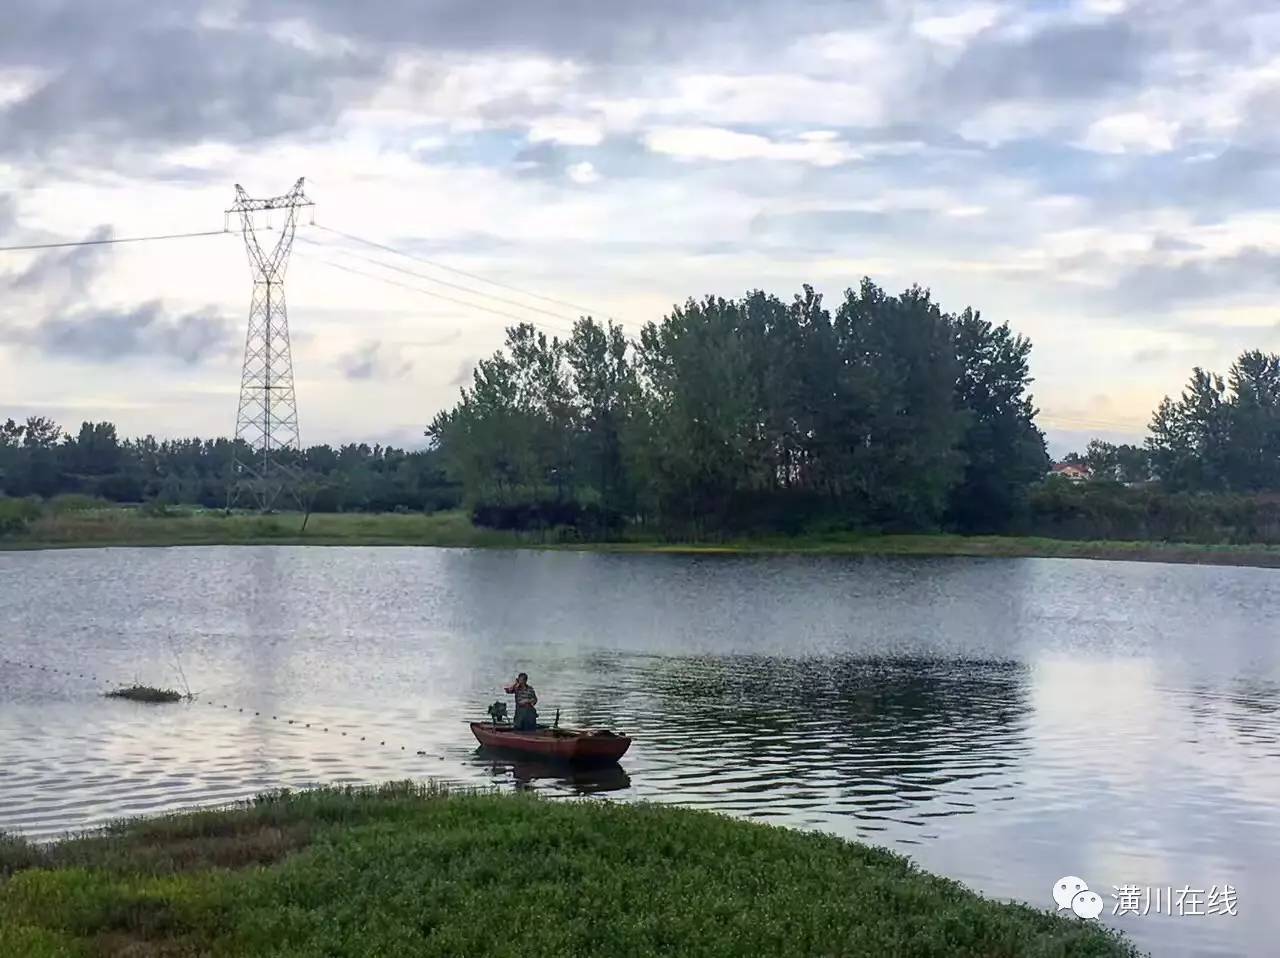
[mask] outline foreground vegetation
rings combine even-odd
[[[229,811],[206,811],[132,823],[44,848],[0,837],[0,955],[45,958],[69,956],[288,956],[629,955],[736,956],[749,954],[946,956],[1102,956],[1135,954],[1129,945],[1100,926],[982,898],[951,881],[922,873],[898,856],[862,845],[670,807],[552,802],[525,795],[450,795],[440,787],[399,784],[371,791],[347,789],[272,795]]]
[[[50,512],[28,523],[20,533],[0,534],[0,550],[132,546],[257,545],[427,546],[485,548],[546,548],[622,552],[677,553],[713,555],[742,554],[806,554],[894,556],[1050,557],[1280,567],[1280,545],[1112,540],[1077,540],[1032,536],[977,536],[835,532],[793,536],[732,537],[705,541],[678,541],[633,533],[612,541],[581,541],[572,527],[522,531],[489,529],[475,525],[467,514],[459,511],[431,514],[312,514],[303,532],[303,515],[290,513],[268,516],[187,511],[154,518],[136,509],[104,507],[68,512]]]

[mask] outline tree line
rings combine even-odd
[[[1196,366],[1179,398],[1165,397],[1154,411],[1144,445],[1114,444],[1095,439],[1089,443],[1084,453],[1072,453],[1063,460],[1088,467],[1095,477],[1127,483],[1159,481],[1163,489],[1174,492],[1252,494],[1280,491],[1280,355],[1253,350],[1243,352],[1223,377]]]
[[[1031,341],[969,309],[947,313],[919,286],[892,296],[866,279],[831,308],[808,285],[788,301],[758,290],[736,300],[713,296],[687,302],[628,338],[616,324],[583,318],[566,337],[550,337],[527,323],[508,328],[504,347],[482,361],[452,407],[438,413],[426,429],[428,448],[416,451],[356,443],[280,454],[307,479],[314,511],[428,511],[466,506],[479,524],[507,528],[574,527],[581,536],[612,537],[627,527],[678,536],[841,530],[1012,532],[1063,536],[1241,541],[1280,541],[1280,513],[1268,493],[1280,491],[1280,357],[1252,350],[1241,355],[1224,377],[1196,368],[1181,396],[1161,401],[1142,445],[1094,442],[1066,459],[1089,466],[1100,481],[1081,487],[1044,481],[1049,462],[1029,390]],[[51,497],[71,492],[116,501],[223,506],[235,444],[231,439],[121,439],[110,422],[86,422],[72,435],[45,417],[0,423],[0,495]]]
[[[158,440],[152,436],[122,440],[111,422],[84,422],[76,434],[66,433],[54,420],[33,415],[20,423],[10,418],[0,424],[0,493],[12,497],[38,496],[46,499],[65,494],[85,495],[116,502],[155,502],[221,508],[226,505],[228,477],[237,443],[225,438]],[[461,490],[444,476],[437,452],[408,451],[388,446],[353,443],[334,448],[317,444],[299,452],[281,451],[280,458],[309,480],[313,511],[359,511],[434,510],[458,506]],[[240,458],[250,459],[250,449],[240,442]]]
[[[563,340],[524,324],[509,328],[504,348],[479,363],[455,406],[436,415],[426,433],[479,519],[491,524],[513,526],[559,521],[613,529],[635,523],[691,534],[841,528],[1003,530],[1027,514],[1029,489],[1044,477],[1049,463],[1029,390],[1030,341],[970,310],[948,314],[919,286],[892,296],[866,279],[831,311],[808,285],[788,302],[758,290],[736,300],[713,296],[688,301],[629,340],[618,326],[584,317]]]

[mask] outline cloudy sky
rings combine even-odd
[[[454,396],[476,359],[495,350],[512,315],[564,330],[580,304],[633,328],[690,296],[762,288],[787,297],[808,281],[834,301],[865,274],[894,291],[918,281],[951,310],[970,305],[1030,336],[1042,420],[1058,453],[1090,436],[1137,437],[1161,395],[1179,390],[1193,364],[1223,369],[1243,347],[1280,348],[1274,292],[1280,267],[1280,7],[1236,0],[1058,0],[1014,3],[926,2],[478,0],[169,0],[6,0],[0,40],[0,245],[222,229],[237,182],[257,197],[282,193],[304,175],[318,225],[300,228],[287,286],[303,442],[362,439],[418,444],[423,423]],[[65,424],[110,417],[125,434],[220,435],[232,431],[251,280],[242,244],[236,235],[0,255],[0,415],[49,414]],[[326,227],[405,250],[417,261],[349,241]],[[438,262],[505,286],[442,270]]]

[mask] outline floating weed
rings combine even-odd
[[[185,698],[190,699],[190,695],[185,696],[178,691],[136,684],[130,686],[118,688],[104,693],[104,697],[123,699],[131,701],[154,704],[179,702]]]

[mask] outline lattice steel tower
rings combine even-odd
[[[236,183],[236,203],[226,211],[228,227],[231,215],[238,213],[254,282],[245,346],[232,467],[226,505],[250,504],[264,511],[272,509],[282,493],[291,499],[298,500],[298,473],[289,454],[299,452],[298,420],[284,288],[284,280],[295,232],[298,209],[313,205],[303,191],[304,178],[299,178],[289,193],[268,199],[253,199]],[[255,228],[255,214],[267,213],[266,229],[272,229],[270,218],[275,210],[282,211],[283,219],[273,246],[260,246]]]

